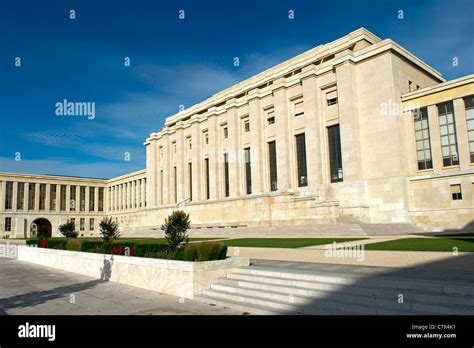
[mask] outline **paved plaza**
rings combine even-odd
[[[132,287],[112,282],[102,281],[89,277],[45,267],[8,258],[0,258],[0,314],[6,315],[241,315],[243,312],[210,305],[190,300]]]

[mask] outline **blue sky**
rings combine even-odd
[[[356,1],[294,1],[166,1],[121,0],[105,1],[59,1],[45,0],[41,1],[1,0],[0,7],[0,104],[2,126],[0,130],[0,171],[44,174],[48,173],[108,178],[145,168],[145,150],[143,142],[150,132],[161,129],[165,117],[177,112],[180,104],[188,107],[233,84],[315,46],[326,43],[360,27],[365,27],[381,38],[393,39],[442,73],[447,80],[474,72],[474,21],[472,17],[473,0],[411,1],[398,0]],[[55,103],[64,99],[96,103],[95,119],[84,117],[60,117],[55,115]],[[131,67],[124,67],[124,57],[131,57]],[[233,67],[233,57],[240,57],[240,67]],[[69,19],[70,9],[76,10],[76,20]],[[178,19],[179,9],[185,10],[185,20]],[[296,14],[293,20],[287,19],[290,8]],[[397,10],[403,10],[404,20],[397,19]],[[15,67],[15,57],[21,57],[21,67]],[[454,56],[460,61],[457,67],[451,64]],[[125,152],[130,154],[130,160],[125,160]]]

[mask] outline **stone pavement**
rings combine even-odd
[[[240,315],[244,312],[209,305],[203,303],[124,285],[118,283],[103,281],[85,276],[44,267],[12,259],[0,258],[0,315],[92,315],[96,314],[104,315]]]

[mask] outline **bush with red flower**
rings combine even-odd
[[[118,255],[135,256],[135,251],[133,247],[129,247],[122,245],[116,245],[118,246],[114,246],[110,251],[110,254],[114,255]],[[128,248],[128,253],[127,251]]]
[[[48,241],[47,239],[43,239],[40,244],[40,247],[43,248],[47,248],[48,246]]]

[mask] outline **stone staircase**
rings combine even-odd
[[[210,304],[235,309],[252,314],[273,314],[350,315],[420,315],[424,314],[443,315],[474,315],[474,285],[467,283],[444,283],[436,281],[392,277],[383,275],[345,274],[323,272],[317,273],[313,272],[293,271],[251,266],[247,268],[237,268],[194,299]],[[403,295],[403,303],[399,303],[399,295]]]

